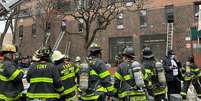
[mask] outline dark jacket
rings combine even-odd
[[[93,96],[104,94],[109,93],[113,91],[113,86],[111,82],[110,72],[106,69],[106,65],[105,65],[104,61],[98,58],[92,58],[94,59],[90,60],[89,67],[89,86],[87,91],[86,91],[89,96],[89,94],[96,94]],[[81,96],[81,99],[86,100],[90,99],[89,98],[88,96],[87,98],[87,94],[86,96]],[[92,95],[91,98],[93,97]],[[94,98],[93,100],[95,100]]]
[[[181,64],[181,63],[177,61],[174,59],[175,63],[176,62],[178,69],[178,75],[176,76],[173,75],[173,69],[170,68],[171,64],[172,66],[171,59],[171,58],[167,56],[163,59],[162,65],[163,63],[163,67],[165,71],[167,83],[169,81],[174,81],[176,79],[182,79],[183,78],[181,72],[181,67],[182,69]]]
[[[23,92],[23,85],[22,80],[23,74],[23,70],[19,68],[15,65],[14,64],[13,62],[9,61],[8,62],[7,60],[2,63],[1,64],[0,69],[1,67],[0,74],[0,99],[9,100],[17,100],[21,95],[22,90]]]
[[[144,77],[146,86],[148,90],[148,93],[153,96],[164,95],[165,95],[166,92],[165,87],[166,86],[163,86],[167,84],[163,84],[159,82],[158,77],[157,70],[155,66],[156,61],[154,60],[156,59],[144,59],[142,60],[142,64],[144,67]]]
[[[75,96],[75,91],[77,88],[77,86],[75,80],[75,69],[73,65],[74,64],[66,64],[62,61],[59,62],[61,63],[57,63],[56,66],[59,72],[60,76],[60,80],[62,81],[62,85],[64,86],[64,92],[62,94],[63,97],[66,98],[70,98],[74,96]]]
[[[30,86],[28,90],[27,96],[30,98],[59,98],[60,96],[58,92],[59,92],[63,91],[63,87],[60,80],[60,76],[58,71],[53,64],[49,63],[38,63],[31,65],[31,66],[27,74],[27,80],[30,84]]]
[[[132,78],[129,71],[132,67],[131,68],[131,63],[127,62],[124,62],[120,64],[115,74],[115,81],[114,86],[117,90],[117,93],[119,98],[123,98],[127,97],[130,91],[132,92],[132,95],[145,95],[145,92],[138,92],[139,89],[136,86],[136,84],[134,78]]]

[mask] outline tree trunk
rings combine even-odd
[[[6,33],[7,33],[7,32],[12,20],[7,20],[5,25],[4,32],[1,34],[0,39],[0,49],[2,47],[4,38]]]

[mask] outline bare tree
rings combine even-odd
[[[56,20],[61,19],[63,18],[58,18],[59,13],[55,8],[56,5],[58,1],[56,0],[38,0],[37,5],[34,9],[33,7],[34,16],[32,16],[33,20],[42,31],[42,33],[44,33],[43,45],[45,45],[45,42],[48,36],[51,36],[49,35],[51,32],[51,23]]]
[[[67,15],[73,17],[74,19],[80,23],[80,21],[83,25],[83,31],[82,36],[84,36],[84,40],[85,40],[84,44],[84,48],[87,50],[91,44],[94,40],[97,34],[102,30],[106,30],[113,20],[116,19],[116,18],[121,11],[121,10],[126,9],[126,8],[124,4],[126,3],[122,1],[112,0],[73,0],[76,8],[74,11]],[[136,8],[139,9],[141,8],[141,5],[136,5]],[[144,0],[138,0],[139,2]],[[135,4],[139,4],[141,3],[137,3]]]
[[[15,44],[15,40],[16,28],[18,17],[18,15],[20,11],[20,7],[19,6],[17,7],[4,17],[6,22],[3,33],[1,33],[0,40],[0,47],[2,47],[3,41],[6,34],[9,28],[11,28],[11,29],[13,36],[13,42],[12,40],[13,44]]]

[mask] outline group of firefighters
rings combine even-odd
[[[201,99],[201,70],[195,65],[193,57],[189,57],[187,61],[184,66],[178,61],[175,57],[174,51],[170,50],[169,49],[168,54],[163,61],[157,61],[154,56],[150,47],[145,47],[142,51],[142,59],[140,62],[136,60],[134,51],[134,47],[126,47],[118,57],[118,64],[117,69],[114,75],[114,81],[110,78],[113,78],[108,70],[108,66],[101,58],[101,48],[97,43],[93,43],[89,48],[89,54],[85,62],[81,63],[81,58],[77,56],[74,63],[71,58],[63,54],[59,50],[52,51],[50,47],[43,47],[34,52],[32,57],[32,61],[28,68],[26,71],[23,69],[24,65],[20,65],[16,60],[16,48],[13,44],[8,44],[2,47],[0,54],[0,101],[110,101],[148,101],[149,97],[153,97],[154,101],[167,101],[171,97],[170,94],[180,94],[184,100],[186,99],[187,91],[191,83],[197,91],[197,97]],[[26,79],[29,84],[29,86],[26,92],[22,92],[25,91],[22,79],[26,78]],[[181,90],[181,80],[184,81],[183,85]]]

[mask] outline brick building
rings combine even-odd
[[[173,48],[176,52],[178,58],[184,61],[187,56],[191,54],[191,48],[187,49],[185,44],[189,42],[184,39],[189,35],[189,31],[191,27],[197,23],[197,19],[198,6],[200,2],[197,0],[146,0],[143,9],[138,11],[133,11],[129,9],[123,10],[121,15],[115,19],[109,27],[104,31],[99,32],[95,40],[96,42],[100,43],[103,49],[103,58],[106,60],[113,61],[116,54],[120,51],[127,46],[134,46],[136,54],[140,59],[140,53],[143,46],[147,45],[151,46],[158,60],[165,55],[166,47],[167,35],[167,18],[174,20],[174,39]],[[43,34],[44,33],[39,27],[36,22],[33,21],[31,12],[29,12],[31,6],[31,10],[35,7],[36,3],[32,3],[36,0],[27,0],[33,2],[28,2],[22,5],[22,9],[24,6],[24,10],[22,13],[21,18],[18,23],[19,30],[17,37],[18,42],[19,50],[23,55],[31,55],[32,52],[42,46]],[[70,56],[74,57],[78,55],[82,57],[84,53],[83,46],[83,38],[79,35],[83,33],[79,28],[79,24],[75,22],[72,18],[66,17],[65,19],[67,22],[67,29],[69,32],[78,33],[70,35],[66,34],[59,47],[60,51],[64,52],[68,43],[71,42],[70,49]],[[61,21],[52,21],[51,23],[52,33],[49,45],[53,46],[59,33],[60,29]],[[67,8],[70,9],[72,8],[68,2]],[[172,16],[174,17],[167,17]]]

